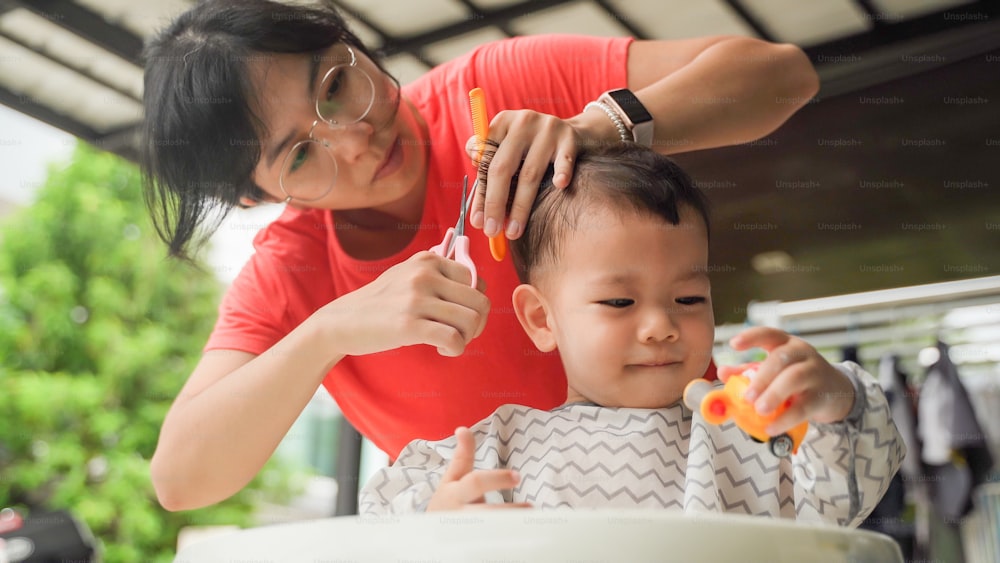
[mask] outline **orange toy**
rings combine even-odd
[[[686,386],[683,397],[686,405],[693,411],[700,412],[706,422],[717,425],[731,418],[737,426],[757,442],[767,442],[773,455],[780,457],[786,457],[797,451],[808,429],[808,422],[803,422],[785,433],[772,437],[764,429],[786,410],[790,403],[790,399],[767,415],[759,415],[752,404],[742,398],[750,382],[748,375],[754,373],[749,370],[741,374],[730,376],[723,387],[713,387],[712,383],[704,379],[695,379]]]

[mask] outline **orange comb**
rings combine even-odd
[[[476,87],[469,91],[470,107],[473,129],[478,142],[476,159],[478,164],[482,157],[485,149],[485,142],[488,136],[489,125],[487,119],[485,93],[481,88]],[[498,235],[490,238],[489,243],[492,256],[498,262],[504,259],[506,252],[506,237],[502,232]]]
[[[485,146],[485,142],[488,136],[489,125],[487,119],[485,95],[484,91],[477,87],[470,90],[469,94],[471,115],[474,135],[476,136],[478,143],[477,149],[478,153],[476,159],[477,161],[481,160]]]

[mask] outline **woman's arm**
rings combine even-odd
[[[627,84],[655,119],[653,149],[668,154],[750,142],[771,133],[811,99],[818,90],[818,78],[807,56],[795,45],[776,44],[745,37],[714,37],[683,40],[637,41],[630,45],[627,58]],[[483,228],[490,217],[496,227],[483,229],[490,236],[497,234],[503,221],[511,177],[520,170],[516,194],[509,218],[518,225],[523,225],[543,174],[549,163],[554,163],[554,184],[560,188],[568,185],[577,148],[593,143],[620,142],[619,134],[608,116],[597,108],[585,112],[581,106],[578,115],[565,119],[530,110],[501,111],[490,124],[490,138],[501,144],[489,165],[486,196],[477,193],[470,219],[473,226]],[[521,236],[519,227],[507,232],[509,239]],[[466,148],[474,159],[475,145],[472,139]],[[574,57],[567,55],[565,64],[570,64]]]
[[[654,117],[654,148],[659,152],[669,154],[748,142],[762,137],[774,131],[815,95],[819,87],[818,77],[806,55],[795,45],[770,43],[745,37],[717,37],[677,41],[642,41],[631,44],[628,60],[628,84]]]
[[[711,37],[686,40],[656,41],[636,41],[630,46],[628,58],[628,88],[634,92],[653,117],[655,126],[653,148],[663,155],[731,145],[756,140],[774,131],[815,95],[819,87],[818,78],[808,58],[798,47],[788,44],[776,44],[745,37]],[[568,120],[583,133],[584,139],[615,142],[618,138],[617,131],[605,113],[593,109]]]
[[[171,511],[195,509],[222,501],[240,490],[257,474],[311,398],[331,367],[342,358],[343,354],[330,356],[328,342],[318,324],[308,320],[260,357],[241,351],[219,350],[206,352],[171,407],[164,422],[151,465],[152,480],[161,506]]]
[[[163,425],[151,469],[153,484],[161,504],[169,510],[187,510],[221,501],[243,488],[263,466],[332,367],[346,355],[363,355],[415,344],[434,345],[443,356],[458,356],[469,342],[483,332],[490,304],[482,289],[470,287],[470,272],[462,265],[429,252],[421,252],[387,270],[373,282],[322,307],[260,356],[223,349],[206,353],[173,404]]]

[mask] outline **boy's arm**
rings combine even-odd
[[[796,514],[798,519],[829,522],[842,526],[854,527],[861,523],[880,501],[907,452],[904,443],[892,419],[888,402],[878,382],[857,364],[847,362],[833,365],[854,383],[856,397],[853,409],[842,422],[829,424],[811,423],[809,432],[793,460]]]

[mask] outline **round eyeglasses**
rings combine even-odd
[[[357,58],[351,46],[345,46],[350,56],[349,64],[337,64],[328,70],[321,81],[315,101],[315,109],[320,119],[313,122],[306,140],[296,143],[284,158],[279,178],[279,185],[285,197],[285,204],[293,200],[304,202],[314,202],[326,196],[332,190],[339,170],[328,140],[314,138],[314,131],[321,122],[333,129],[359,122],[366,118],[374,104],[375,89],[373,80],[364,70],[356,66]]]

